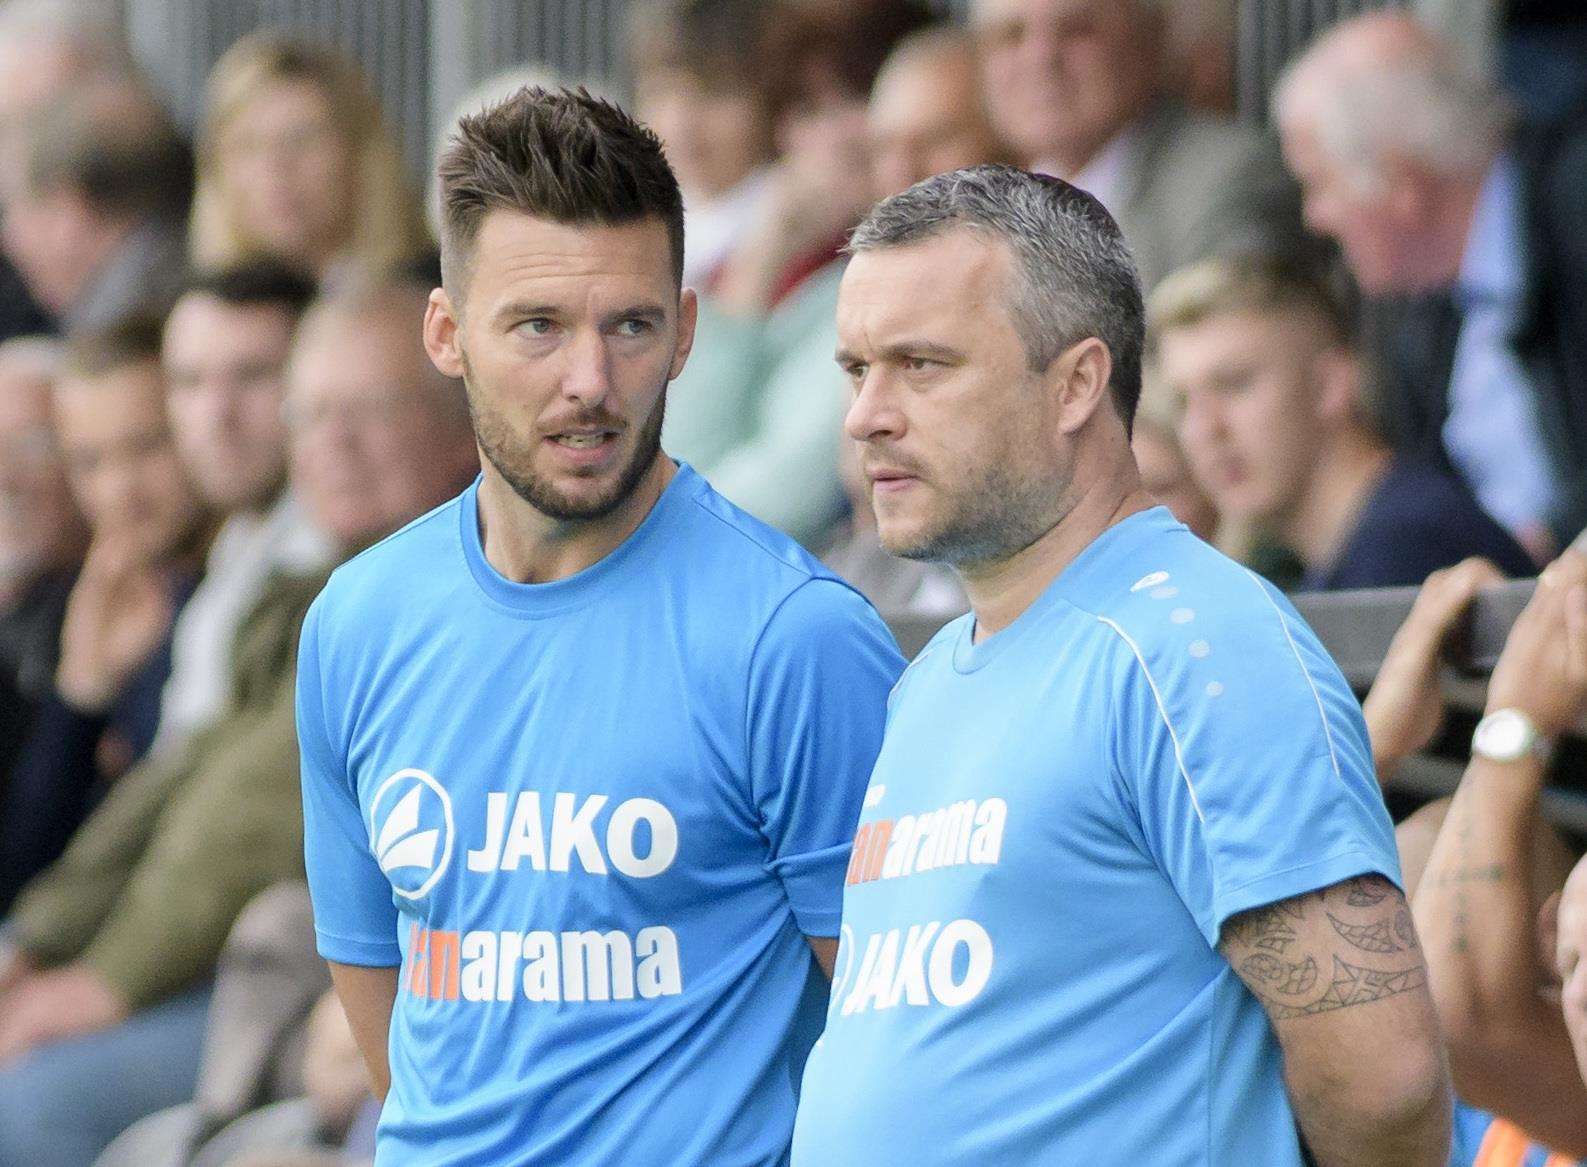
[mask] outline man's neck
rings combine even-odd
[[[595,565],[622,544],[644,521],[678,471],[675,462],[660,452],[630,495],[611,514],[596,520],[564,521],[550,518],[517,495],[494,467],[486,462],[478,495],[480,538],[486,560],[504,578],[517,583],[547,583],[566,578]]]
[[[1055,524],[1025,548],[998,562],[959,569],[975,618],[975,638],[978,642],[1010,626],[1046,589],[1081,552],[1109,528],[1130,515],[1157,505],[1141,486],[1133,461],[1119,464],[1106,478],[1091,483]]]
[[[1301,560],[1310,572],[1327,569],[1343,549],[1358,522],[1360,514],[1388,468],[1393,455],[1386,447],[1362,431],[1353,431],[1333,442],[1314,468],[1307,485],[1294,506],[1274,523],[1275,533]]]

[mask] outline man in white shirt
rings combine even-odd
[[[298,318],[314,294],[311,282],[277,265],[249,264],[194,279],[176,303],[166,322],[162,357],[169,386],[169,406],[179,453],[206,502],[222,520],[207,555],[204,578],[180,617],[174,633],[172,672],[162,697],[160,730],[153,749],[172,750],[219,712],[227,697],[227,665],[234,631],[274,569],[306,570],[331,561],[328,540],[308,523],[287,486],[287,430],[282,414],[285,368]]]

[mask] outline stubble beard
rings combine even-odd
[[[534,472],[532,449],[524,449],[505,421],[481,402],[465,357],[465,389],[476,442],[491,465],[519,498],[556,522],[586,522],[606,518],[617,510],[631,497],[658,457],[667,390],[664,385],[654,408],[642,424],[632,453],[606,490],[589,497],[577,497],[558,489],[547,477]]]
[[[948,509],[911,536],[889,540],[881,523],[877,524],[884,549],[900,558],[941,563],[963,570],[1003,561],[1032,544],[1052,527],[1062,512],[1061,500],[1068,484],[1020,478],[1006,461],[993,460],[946,498]]]

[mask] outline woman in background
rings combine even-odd
[[[430,248],[416,197],[371,87],[356,64],[333,49],[263,32],[242,38],[220,59],[209,77],[197,140],[197,176],[190,241],[194,266],[208,268],[257,257],[276,257],[320,278],[337,259],[352,258],[378,269],[416,258]]]

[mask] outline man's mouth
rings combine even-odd
[[[597,447],[611,439],[615,435],[608,431],[601,431],[594,433],[574,433],[553,435],[550,440],[560,445],[574,449],[587,449]]]

